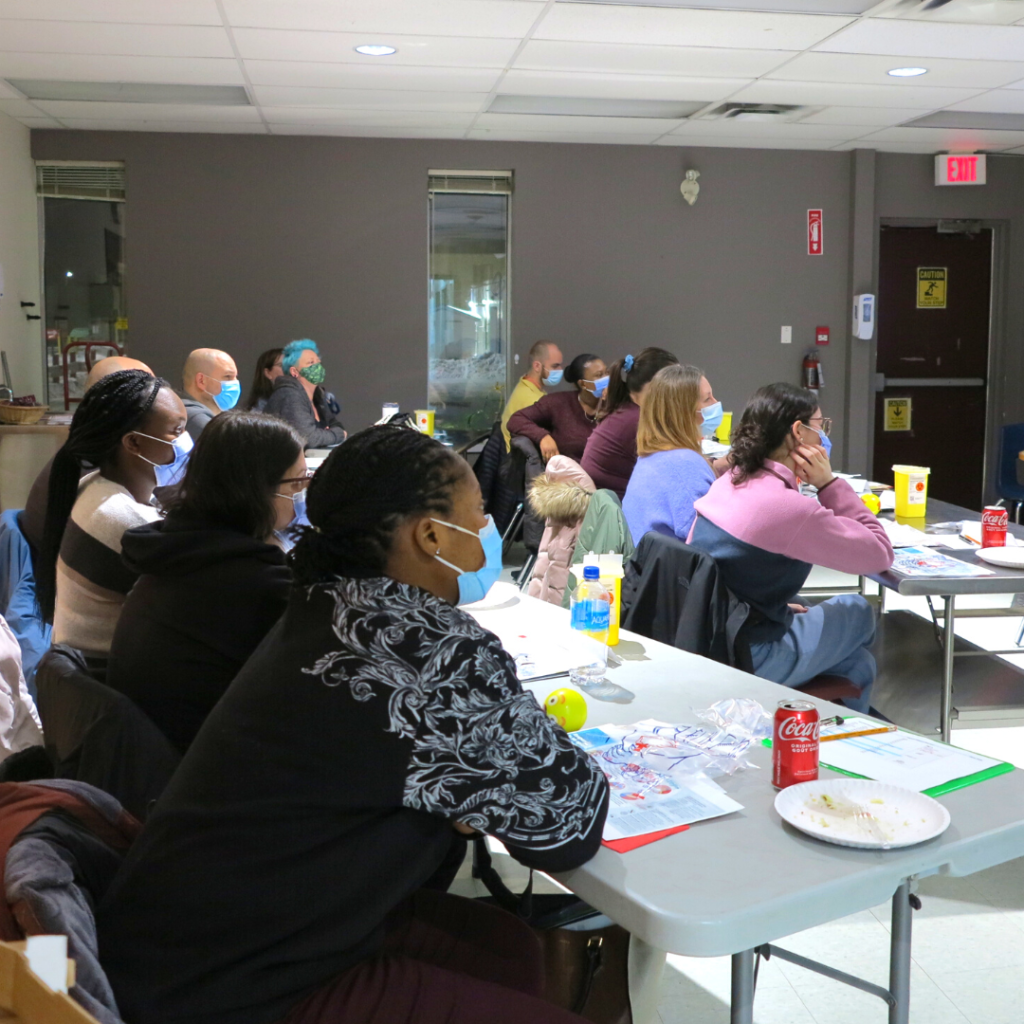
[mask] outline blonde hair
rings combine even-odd
[[[703,372],[691,365],[670,365],[660,370],[652,379],[641,406],[637,438],[638,456],[666,450],[687,449],[701,453],[701,433],[698,423],[698,409]]]

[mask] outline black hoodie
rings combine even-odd
[[[200,726],[252,652],[284,611],[292,580],[282,549],[235,531],[171,518],[127,531],[122,540],[123,560],[140,577],[124,603],[111,648],[107,684],[132,698],[178,748],[187,749]]]

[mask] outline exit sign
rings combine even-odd
[[[986,185],[986,156],[982,154],[937,154],[935,158],[935,185]]]

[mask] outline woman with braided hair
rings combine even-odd
[[[286,611],[207,717],[99,908],[98,927],[103,963],[125,1018],[139,1024],[182,1022],[229,1024],[573,1024],[581,1019],[544,1001],[541,947],[531,928],[503,910],[445,893],[467,832],[497,836],[520,863],[547,871],[570,870],[592,857],[600,845],[608,787],[600,770],[521,686],[500,641],[455,605],[483,597],[500,568],[500,536],[482,510],[480,487],[467,463],[435,440],[406,428],[381,426],[356,434],[333,452],[309,484],[307,529],[291,554],[296,585]]]
[[[87,391],[73,418],[68,439],[55,456],[50,475],[47,511],[41,556],[35,570],[38,597],[43,614],[54,622],[53,640],[82,650],[96,670],[104,667],[121,607],[136,577],[121,562],[121,538],[126,530],[156,520],[160,514],[150,503],[155,486],[176,482],[192,444],[185,430],[186,414],[183,404],[167,382],[141,370],[125,370],[106,376]],[[95,470],[82,478],[82,469]]]

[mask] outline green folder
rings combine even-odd
[[[1013,764],[1006,762],[1000,762],[990,767],[969,775],[950,780],[942,784],[923,790],[923,794],[935,798],[1007,773],[1016,769]],[[821,766],[842,775],[855,778],[867,778],[867,777],[832,766],[821,760]],[[762,741],[764,746],[770,749],[772,745],[771,739],[767,738]],[[906,732],[911,730],[900,730]]]

